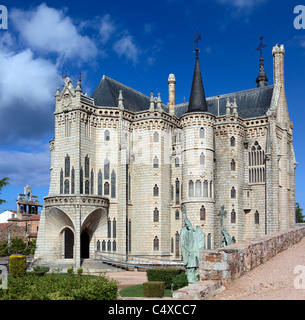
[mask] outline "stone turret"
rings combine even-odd
[[[176,114],[175,113],[175,87],[176,81],[175,76],[174,74],[170,74],[168,79],[169,95],[169,103],[168,101],[169,113],[172,115]]]

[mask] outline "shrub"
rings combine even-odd
[[[33,268],[34,274],[39,275],[37,276],[42,276],[50,270],[50,268],[46,266],[36,266],[34,267]]]
[[[0,241],[0,254],[1,258],[3,256],[7,256],[8,254],[8,241],[4,240],[5,241]]]
[[[26,251],[27,244],[20,238],[15,237],[11,239],[11,244],[9,249],[10,249],[11,254],[19,254],[23,255],[28,253],[24,252]]]
[[[174,278],[182,272],[184,272],[183,270],[176,268],[158,268],[154,269],[148,269],[146,272],[148,281],[161,281],[165,283],[165,288],[167,289],[171,289],[171,285],[173,281]]]
[[[77,273],[80,277],[82,275],[83,271],[83,269],[81,268],[79,268],[77,269]]]
[[[27,267],[26,258],[26,256],[22,255],[11,255],[9,258],[9,270],[10,274],[14,277],[21,277],[25,275]]]
[[[184,271],[178,275],[173,279],[172,288],[173,291],[177,290],[186,286],[188,286],[188,283],[187,276]]]
[[[73,267],[71,267],[67,269],[67,273],[70,275],[74,274],[74,272]]]
[[[164,282],[160,281],[149,281],[144,283],[143,284],[143,293],[144,297],[163,297],[165,288],[165,286]]]

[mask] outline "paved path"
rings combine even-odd
[[[106,275],[110,278],[119,281],[118,289],[120,290],[126,287],[144,283],[145,282],[147,281],[146,272],[147,271],[136,271],[138,272],[132,271],[124,271],[120,272],[107,272]]]
[[[296,277],[300,278],[303,273],[303,286],[305,286],[305,237],[300,242],[283,251],[261,265],[250,271],[230,284],[227,289],[211,298],[211,300],[305,300],[305,289],[294,289],[294,281]],[[294,272],[294,268],[298,265],[303,266],[304,271],[296,274]]]

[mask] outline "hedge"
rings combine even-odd
[[[158,281],[151,281],[143,283],[143,293],[144,297],[160,297],[160,298],[164,296],[164,292],[165,288],[164,282]]]
[[[146,272],[148,281],[160,281],[164,282],[166,290],[167,289],[171,289],[171,286],[174,278],[181,273],[184,272],[182,269],[174,268],[157,268],[155,269],[148,269]]]
[[[14,277],[21,277],[25,275],[27,267],[26,256],[22,255],[11,255],[9,258],[9,270],[10,274]]]

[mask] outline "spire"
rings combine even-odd
[[[264,60],[262,54],[262,49],[267,46],[265,44],[264,46],[262,42],[263,38],[264,37],[260,37],[260,43],[259,47],[256,50],[260,51],[261,56],[260,59],[260,66],[259,75],[256,80],[257,86],[258,87],[262,87],[267,86],[268,80],[264,67],[263,60]]]
[[[201,35],[199,35],[197,30],[196,39],[197,40],[193,41],[197,43],[197,46],[195,50],[196,54],[196,59],[194,72],[192,85],[189,103],[187,113],[192,112],[207,112],[208,110],[203,86],[202,79],[199,62],[199,54],[200,50],[198,47],[198,43],[200,39],[201,41]]]

